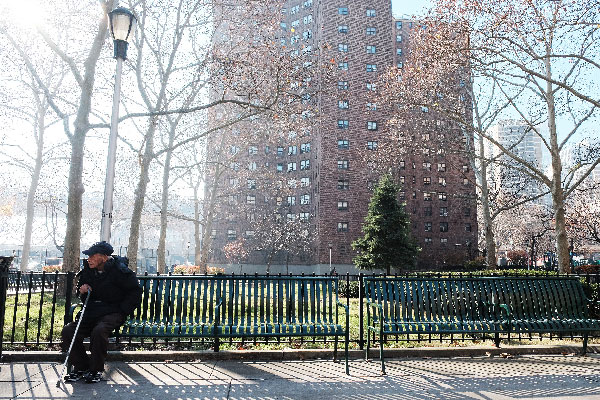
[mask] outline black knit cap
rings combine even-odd
[[[82,253],[86,255],[91,256],[98,253],[110,256],[113,252],[113,248],[110,244],[105,241],[101,241],[94,244],[88,249],[83,251]]]

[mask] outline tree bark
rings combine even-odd
[[[140,177],[138,183],[135,193],[134,205],[131,220],[129,241],[127,253],[130,262],[129,267],[136,272],[137,269],[137,258],[141,219],[144,206],[147,187],[149,180],[149,173],[151,161],[153,160],[153,149],[154,137],[157,122],[156,118],[152,118],[145,137],[145,148],[142,156],[141,163]]]
[[[200,220],[200,200],[198,194],[198,186],[194,186],[194,240],[195,244],[194,253],[194,265],[201,265],[202,253],[201,245],[202,243],[201,236],[202,234]]]
[[[28,265],[35,208],[35,196],[39,183],[41,171],[43,163],[43,159],[45,119],[46,110],[43,105],[38,104],[37,119],[37,145],[35,163],[27,198],[27,213],[25,225],[24,236],[23,249],[20,268],[21,271],[26,271]]]
[[[493,269],[497,268],[496,255],[495,238],[493,226],[493,220],[491,216],[489,197],[489,189],[487,175],[487,171],[488,165],[485,159],[485,147],[484,138],[481,136],[479,143],[479,151],[481,158],[480,178],[481,184],[481,199],[482,205],[483,223],[485,231],[486,265],[490,268]]]
[[[168,208],[169,182],[172,156],[173,150],[167,151],[163,170],[163,180],[162,185],[161,206],[160,231],[157,253],[157,269],[161,274],[165,274],[166,258],[166,240],[168,224]],[[169,141],[168,148],[171,149],[174,143],[176,126],[172,125],[169,134]]]

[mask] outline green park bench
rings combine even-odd
[[[480,335],[493,335],[496,346],[500,345],[500,334],[529,334],[534,333],[583,334],[583,354],[587,349],[588,336],[591,332],[600,331],[600,320],[590,318],[589,306],[592,301],[585,296],[580,280],[575,277],[496,277],[450,278],[385,278],[365,277],[364,282],[368,324],[366,354],[368,358],[371,336],[379,335],[381,365],[382,371],[385,375],[383,348],[386,335],[432,334],[437,335],[455,334]]]
[[[143,291],[142,303],[127,320],[116,336],[120,338],[209,338],[214,342],[214,350],[218,352],[220,339],[241,338],[252,338],[329,337],[334,339],[334,360],[337,360],[338,339],[343,338],[345,345],[346,374],[348,371],[349,315],[347,306],[338,300],[338,277],[245,276],[239,275],[193,276],[139,276]],[[345,326],[339,323],[338,307],[346,309]]]

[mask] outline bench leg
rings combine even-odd
[[[214,352],[219,352],[220,343],[219,338],[220,337],[216,336],[215,335],[213,348]]]
[[[381,361],[382,373],[384,375],[386,375],[385,369],[384,358],[384,343],[383,324],[383,319],[380,319],[380,357]]]
[[[336,362],[337,362],[337,358],[338,342],[338,337],[336,334],[334,341],[334,352],[333,361]]]
[[[499,333],[495,333],[495,336],[494,341],[495,347],[499,348],[500,346],[500,337]]]
[[[583,343],[583,355],[586,355],[587,351],[588,339],[589,334],[587,333],[584,334]]]
[[[370,344],[370,340],[371,336],[370,337],[370,332],[367,328],[367,339],[365,353],[365,360],[368,361],[369,357]]]
[[[349,341],[349,331],[347,328],[346,332],[345,343],[345,366],[346,374],[349,375],[349,361],[348,357]]]

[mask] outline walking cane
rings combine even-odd
[[[76,328],[65,359],[62,372],[59,376],[59,380],[57,381],[56,386],[58,388],[60,387],[60,383],[64,380],[64,376],[67,366],[69,357],[81,323],[90,297],[91,297],[91,288],[88,288],[88,294],[84,303]]]

